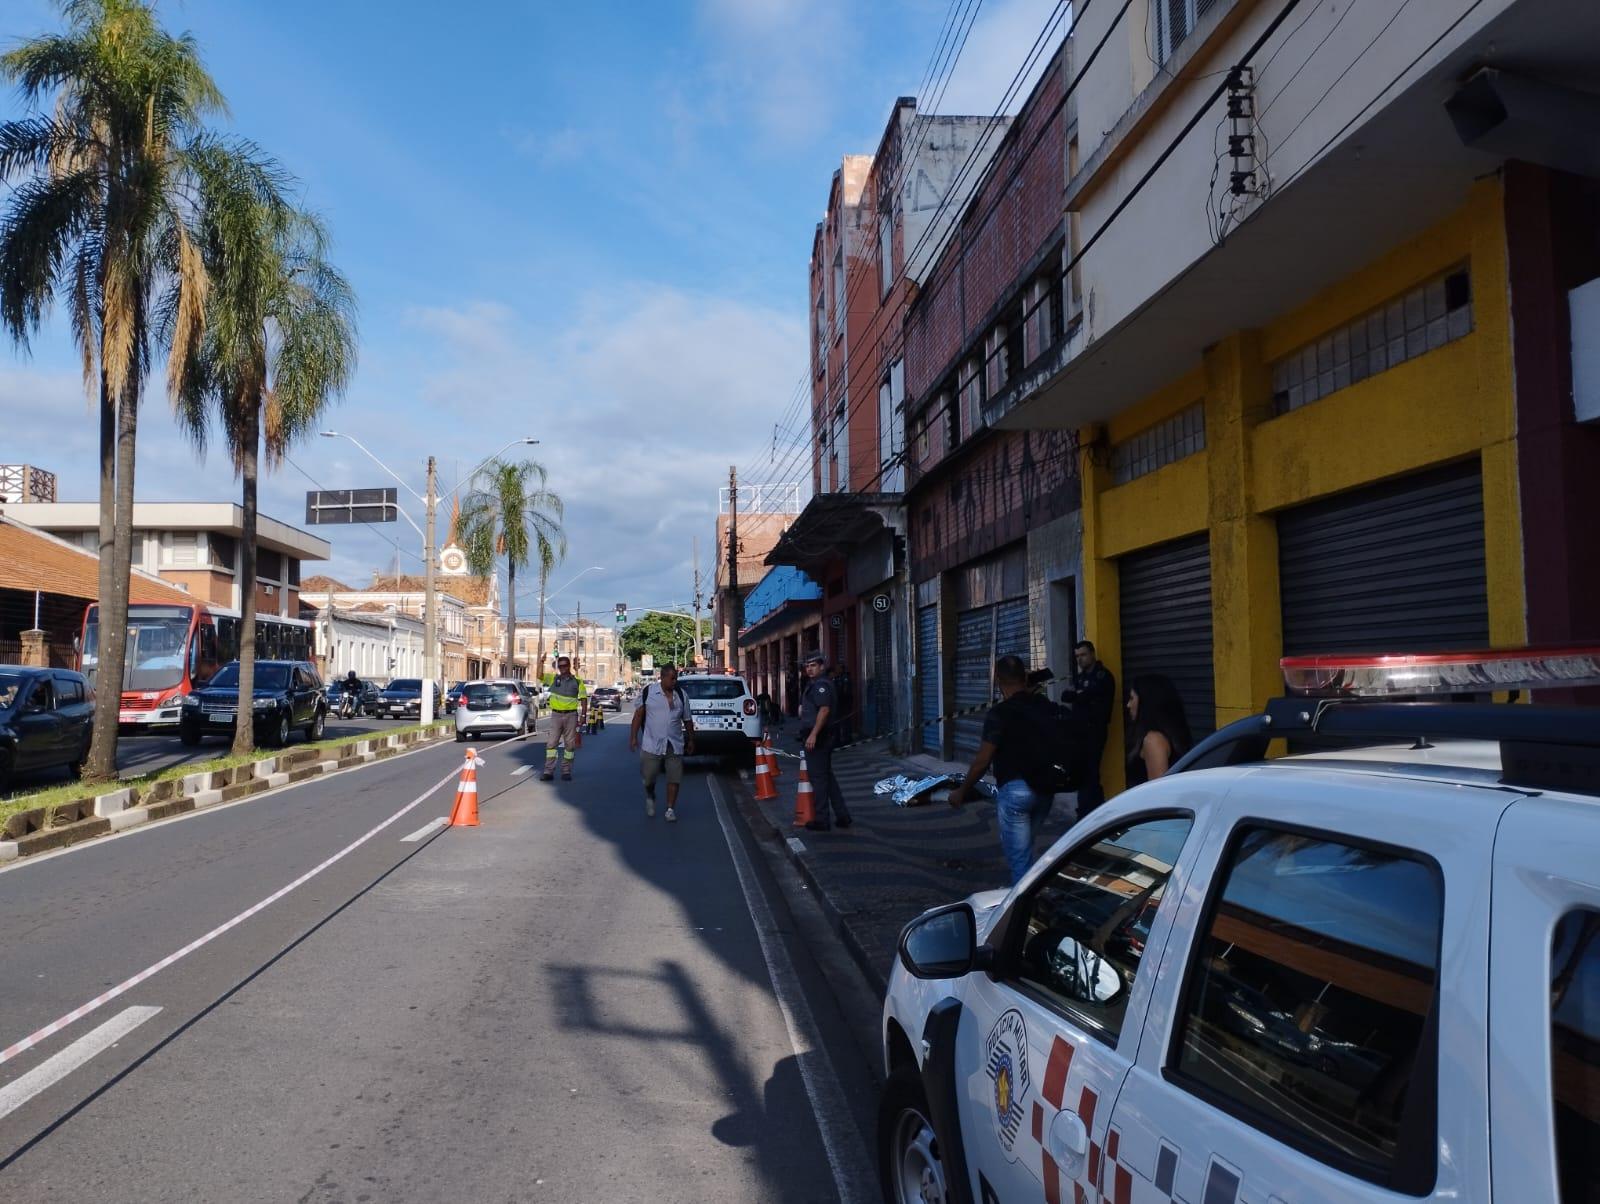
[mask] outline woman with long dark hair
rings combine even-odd
[[[1147,674],[1134,678],[1128,685],[1125,700],[1128,722],[1127,783],[1131,787],[1163,776],[1173,764],[1192,747],[1192,738],[1181,700],[1171,680],[1162,674]]]

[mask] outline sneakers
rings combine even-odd
[[[648,818],[653,818],[655,814],[655,797],[648,794],[645,798],[645,813]]]
[[[675,822],[677,818],[675,808],[671,807],[667,807],[665,814],[665,820],[668,822]]]

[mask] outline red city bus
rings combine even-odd
[[[129,606],[127,646],[119,709],[120,724],[145,728],[179,722],[183,696],[212,677],[219,667],[237,658],[239,614],[213,605],[134,603]],[[256,654],[259,659],[312,661],[314,639],[310,622],[276,616],[256,616]],[[96,688],[99,647],[98,605],[88,606],[79,643],[78,667]]]

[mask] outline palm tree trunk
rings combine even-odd
[[[117,436],[115,446],[115,479],[110,581],[102,577],[102,596],[100,600],[100,655],[97,679],[98,685],[91,751],[83,776],[90,781],[108,781],[115,778],[121,687],[125,676],[133,520],[138,401],[141,384],[136,374],[131,374],[117,410]],[[102,491],[105,485],[105,468],[102,460]]]
[[[258,502],[257,498],[260,404],[252,403],[246,407],[244,436],[240,450],[241,458],[243,528],[240,555],[239,698],[232,751],[233,755],[244,756],[254,751],[254,681],[256,654],[256,597]]]
[[[506,644],[507,652],[508,676],[516,678],[515,643],[516,599],[515,591],[516,573],[515,560],[508,560],[508,598],[507,602],[508,616]]]
[[[537,645],[537,659],[535,669],[535,680],[542,680],[545,657],[544,642],[545,610],[545,599],[548,577],[548,567],[541,563],[539,594],[540,598]]]
[[[113,576],[113,542],[115,526],[115,508],[117,408],[109,393],[106,377],[102,371],[100,383],[100,449],[98,573],[98,598],[103,606],[110,595]],[[102,635],[105,627],[102,621],[100,628]]]

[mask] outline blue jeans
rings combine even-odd
[[[1054,796],[1036,794],[1023,780],[1014,780],[999,786],[997,793],[997,810],[1001,848],[1008,865],[1013,886],[1023,877],[1033,861],[1033,840],[1035,828],[1048,816]]]

